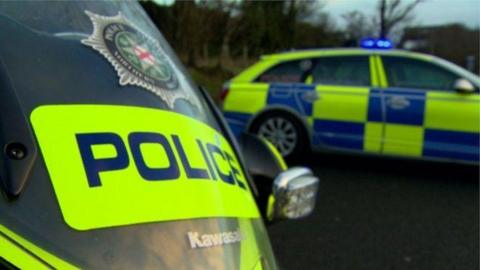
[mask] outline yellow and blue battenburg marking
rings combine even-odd
[[[214,129],[202,122],[174,112],[147,108],[103,105],[53,105],[37,107],[31,114],[31,121],[65,221],[74,229],[83,230],[149,222],[214,217],[232,217],[259,218],[259,213],[237,158],[227,140]]]
[[[224,109],[224,115],[226,118],[233,133],[238,136],[245,130],[248,122],[251,118],[253,114],[261,110],[267,105],[277,105],[290,108],[302,115],[311,115],[313,112],[313,104],[305,100],[304,96],[306,93],[315,91],[315,87],[311,85],[299,84],[262,84],[258,86],[246,85],[242,85],[234,86],[239,88],[246,87],[249,89],[245,98],[239,97],[243,91],[231,91],[228,98],[230,100],[234,100],[234,102],[226,102]]]
[[[297,112],[311,124],[313,146],[324,146],[342,149],[407,156],[460,160],[474,162],[479,160],[480,100],[479,95],[463,95],[453,92],[425,91],[405,89],[332,86],[316,86],[301,84],[271,84],[265,87],[258,84],[255,89],[241,85],[249,91],[232,91],[224,106],[225,116],[234,133],[238,135],[244,130],[254,114],[269,106],[281,106]],[[302,98],[310,91],[318,91],[320,99],[314,103],[309,102]],[[236,92],[245,93],[240,95],[251,94],[252,104],[247,102],[237,103]]]
[[[440,158],[450,158],[459,160],[474,161],[479,162],[480,140],[480,96],[477,94],[468,95],[444,93],[440,92],[429,92],[427,95],[427,102],[425,110],[423,155],[426,156]]]
[[[311,115],[313,111],[313,103],[306,100],[305,101],[304,96],[309,92],[315,92],[315,87],[311,85],[297,84],[288,84],[284,85],[280,84],[272,84],[269,89],[267,97],[267,105],[282,105],[287,106],[296,111],[302,115]]]
[[[383,128],[382,137],[382,142],[380,148],[382,153],[415,156],[422,156],[422,147],[423,137],[421,133],[421,129],[423,125],[424,118],[425,98],[425,92],[417,91],[413,91],[395,90],[391,89],[387,90],[382,90],[372,89],[370,101],[372,102],[369,106],[368,122],[381,123]]]

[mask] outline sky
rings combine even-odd
[[[414,11],[415,17],[414,24],[425,25],[436,25],[448,23],[463,23],[470,27],[475,28],[480,27],[480,0],[425,0],[425,2],[418,4]],[[324,12],[329,13],[334,19],[338,26],[342,26],[343,22],[341,15],[354,10],[360,11],[369,14],[373,13],[377,4],[377,0],[324,0]],[[407,3],[412,2],[412,0],[406,0],[403,2]]]

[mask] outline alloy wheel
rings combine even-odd
[[[284,157],[292,153],[297,145],[297,141],[298,137],[297,132],[293,123],[286,119],[282,117],[274,117],[268,119],[259,126],[258,133],[259,136],[266,139],[272,143],[279,151]]]

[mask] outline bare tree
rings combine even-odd
[[[354,42],[358,41],[362,38],[373,35],[374,30],[374,26],[364,13],[357,11],[352,11],[342,15],[342,17],[346,23],[345,28],[345,32],[347,40]]]
[[[225,1],[222,8],[225,13],[225,18],[224,26],[225,24],[225,29],[221,43],[220,51],[220,55],[218,64],[224,67],[232,62],[230,49],[232,35],[242,27],[242,22],[237,18],[233,15],[238,12],[238,5],[235,1],[227,2]]]
[[[401,0],[379,0],[377,7],[378,16],[379,24],[379,37],[385,38],[391,32],[393,28],[399,25],[399,24],[407,22],[413,19],[413,11],[417,5],[425,0],[415,0],[408,4],[403,5]]]

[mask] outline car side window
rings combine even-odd
[[[382,60],[388,81],[389,87],[412,88],[431,90],[453,90],[455,81],[458,77],[457,75],[437,65],[420,60],[403,57],[383,56]]]
[[[340,57],[325,57],[317,58],[315,66],[313,70],[313,82],[317,84],[334,85],[363,86],[370,86],[370,73],[368,56],[344,56]]]
[[[312,61],[309,59],[305,59],[301,60],[298,60],[281,63],[271,68],[259,76],[256,81],[258,82],[275,83],[300,83],[304,82],[307,75],[312,67]]]

